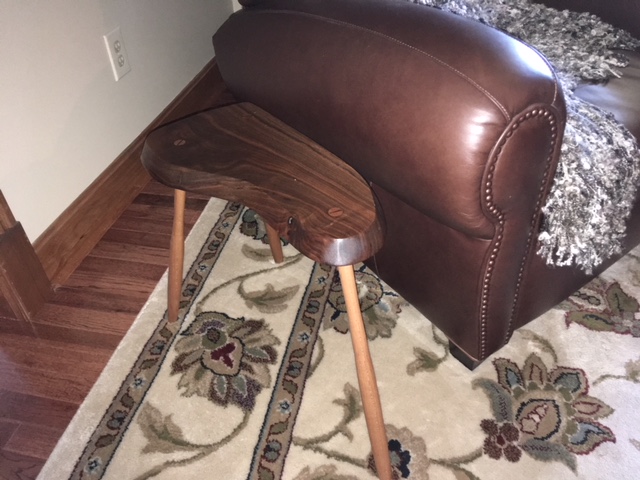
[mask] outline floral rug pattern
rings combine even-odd
[[[261,220],[237,204],[212,201],[188,240],[186,273],[179,322],[168,323],[165,310],[166,278],[159,285],[39,476],[43,479],[244,479],[347,480],[375,478],[375,468],[363,416],[343,299],[335,268],[312,263],[284,242],[284,263],[273,264]],[[640,466],[640,280],[640,260],[633,252],[553,310],[516,332],[511,342],[471,373],[449,354],[447,338],[363,265],[355,267],[362,308],[381,393],[395,478],[473,480],[552,478],[634,478]]]

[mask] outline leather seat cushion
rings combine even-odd
[[[629,65],[623,69],[623,74],[621,78],[614,78],[604,84],[588,85],[582,85],[576,89],[576,94],[583,99],[613,113],[618,121],[627,127],[636,138],[640,141],[640,52],[634,51],[624,51],[630,60]]]

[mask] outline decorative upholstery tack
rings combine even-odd
[[[578,85],[586,82],[597,83],[619,76],[629,60],[624,54],[613,49],[633,50],[640,47],[640,42],[629,34],[602,21],[595,15],[558,10],[524,0],[408,0],[412,2],[434,7],[467,17],[504,31],[536,48],[552,64],[564,94],[567,108],[567,120],[560,160],[551,191],[543,208],[544,222],[538,240],[539,246],[538,253],[550,265],[574,265],[589,273],[606,259],[621,252],[628,217],[632,209],[640,176],[640,150],[634,136],[609,113],[577,97],[574,92]]]

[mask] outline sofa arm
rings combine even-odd
[[[232,15],[213,37],[216,56],[224,80],[237,98],[255,103],[327,148],[372,181],[424,213],[455,229],[488,239],[496,232],[496,221],[485,200],[490,164],[505,135],[512,135],[527,111],[544,112],[562,133],[565,112],[560,90],[549,65],[537,52],[505,34],[481,24],[440,10],[392,0],[245,0],[245,9]],[[543,152],[539,158],[519,154],[516,140],[509,142],[510,155],[500,155],[500,172],[511,172],[492,183],[492,202],[500,201],[502,212],[517,208],[509,202],[539,203],[539,180],[548,161],[549,143],[533,150]],[[547,121],[526,130],[521,147],[527,148],[539,128],[548,129]]]

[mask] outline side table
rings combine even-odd
[[[299,251],[315,261],[337,266],[345,298],[360,390],[377,472],[381,479],[391,480],[392,471],[379,394],[360,307],[353,265],[374,255],[382,245],[384,234],[384,223],[370,188],[364,179],[347,164],[311,140],[256,106],[248,103],[240,103],[199,113],[156,129],[147,137],[142,154],[142,163],[155,179],[175,189],[175,207],[169,271],[168,315],[170,321],[175,321],[178,315],[184,250],[184,208],[186,191],[239,202],[256,211],[266,223],[272,253],[276,262],[283,261],[280,237],[284,237]]]

